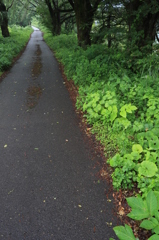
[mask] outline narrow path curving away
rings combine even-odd
[[[99,156],[94,156],[84,140],[78,124],[78,119],[75,113],[56,61],[52,53],[43,40],[41,31],[34,31],[26,49],[22,56],[15,64],[7,76],[0,84],[0,193],[0,239],[11,240],[21,240],[25,239],[32,240],[108,240],[110,236],[115,238],[112,227],[116,224],[116,220],[113,214],[113,203],[106,198],[105,189],[108,193],[109,187],[105,183],[99,182],[95,175],[97,171],[94,167],[95,163],[99,160]]]

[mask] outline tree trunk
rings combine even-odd
[[[56,12],[56,14],[54,11],[52,18],[53,29],[53,33],[56,35],[60,35],[61,31],[60,15],[60,12]]]
[[[9,37],[10,36],[8,28],[8,19],[3,19],[3,21],[1,25],[2,36],[5,37]]]
[[[10,36],[8,28],[8,17],[6,7],[0,0],[0,11],[2,14],[2,19],[3,17],[1,24],[1,28],[3,38],[4,37],[9,37]]]
[[[76,17],[77,30],[78,44],[80,46],[83,48],[86,48],[87,45],[91,45],[91,41],[90,34],[93,22],[93,18],[94,14],[91,4],[89,0],[75,0],[74,3],[74,9]]]
[[[127,21],[128,19],[129,32],[130,36],[129,37],[129,42],[130,40],[132,41],[133,40],[134,45],[138,46],[139,50],[143,51],[142,50],[142,48],[146,46],[152,46],[152,45],[155,40],[156,29],[156,25],[159,15],[159,7],[152,11],[154,7],[152,1],[148,0],[144,1],[135,0],[125,5],[128,16]]]
[[[110,31],[111,25],[111,14],[109,13],[107,20],[107,24],[108,32],[109,30]],[[112,39],[111,41],[111,36],[110,32],[108,34],[108,48],[111,48],[111,43]]]
[[[49,0],[45,0],[46,4],[47,4],[48,8],[52,21],[52,28],[53,26],[52,30],[53,29],[52,31],[54,35],[60,35],[61,31],[61,27],[60,16],[60,12],[58,10],[58,5],[56,9],[53,8],[50,1]]]

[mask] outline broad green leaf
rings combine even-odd
[[[112,111],[110,117],[110,121],[112,122],[116,119],[118,110],[117,111],[117,107],[115,105],[112,107]]]
[[[158,209],[157,208],[157,199],[154,193],[152,192],[154,191],[150,191],[147,196],[146,200],[148,209],[151,216],[154,216]]]
[[[159,211],[159,191],[154,191],[154,193],[157,199],[157,207]],[[158,220],[159,220],[159,219],[158,218]]]
[[[109,106],[108,108],[109,112],[112,112],[112,106]]]
[[[90,106],[91,108],[91,105],[94,109],[95,107],[96,109],[97,103],[92,101],[91,103],[93,104],[89,105],[91,104],[87,105]]]
[[[119,154],[117,154],[112,158],[110,160],[110,166],[113,167],[119,166],[120,161],[121,163],[121,158]]]
[[[124,118],[119,118],[117,119],[120,124],[122,124],[125,128],[126,130],[131,124],[131,123],[128,119]]]
[[[90,108],[88,108],[87,111],[90,115],[93,115],[94,111]]]
[[[146,151],[146,161],[150,159],[150,156],[151,152],[147,150]]]
[[[155,136],[153,132],[151,131],[147,131],[145,134],[145,136],[147,139],[148,140],[154,139]]]
[[[127,104],[126,107],[126,111],[129,113],[133,113],[131,112],[137,109],[137,107],[135,106],[130,105],[132,104]]]
[[[145,209],[148,210],[147,207],[147,206],[144,201],[141,197],[130,197],[125,199],[127,200],[129,206],[133,209],[137,209],[141,210]]]
[[[133,107],[131,104],[131,109],[132,111],[137,110],[137,107],[133,105]]]
[[[154,217],[150,217],[149,220],[155,224],[158,225],[159,223],[159,221]]]
[[[125,154],[123,158],[124,158],[124,161],[133,161],[133,156],[130,154]]]
[[[141,145],[139,144],[134,144],[132,147],[132,151],[135,152],[142,153],[143,151],[143,149]]]
[[[147,230],[151,230],[155,228],[158,224],[158,223],[159,222],[155,223],[149,220],[143,220],[141,224],[140,223],[140,227],[146,229]]]
[[[158,170],[158,169],[155,163],[148,161],[143,161],[140,165],[140,166],[138,170],[139,174],[147,177],[153,177],[156,173]]]
[[[108,102],[106,102],[105,105],[106,108],[110,107],[109,106]]]
[[[155,234],[153,235],[149,238],[147,239],[150,240],[159,240],[159,235]]]
[[[128,203],[128,204],[132,209],[131,213],[128,214],[129,217],[136,220],[141,220],[145,218],[149,217],[149,213],[147,205],[145,201],[143,201],[141,197],[131,197],[126,199]]]
[[[137,209],[133,209],[127,216],[135,220],[141,220],[149,217],[149,214],[148,210],[144,210],[144,209],[141,210]]]
[[[157,226],[152,230],[157,234],[159,234],[159,225]]]
[[[121,117],[126,118],[127,114],[126,113],[125,108],[121,108],[120,112],[120,116],[123,116]]]
[[[99,114],[95,112],[92,114],[92,117],[97,119],[98,117],[99,119]]]
[[[155,213],[155,217],[159,222],[159,212],[157,212]]]
[[[159,141],[157,138],[156,140],[152,139],[154,140],[149,140],[149,145],[150,149],[154,150],[158,150],[159,148]]]
[[[113,230],[114,230],[116,234],[119,239],[120,240],[136,240],[136,239],[131,228],[127,225],[124,226],[126,227],[120,226],[114,227]]]
[[[133,160],[137,160],[136,161],[140,159],[141,157],[141,155],[137,152],[132,152],[131,154],[133,158]]]
[[[102,115],[106,115],[107,114],[107,110],[106,109],[102,109],[101,113]]]
[[[159,128],[153,128],[151,131],[157,136],[159,136]]]

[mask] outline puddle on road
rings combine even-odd
[[[36,49],[35,55],[35,57],[36,55],[35,60],[33,64],[32,73],[32,77],[35,78],[36,78],[40,75],[42,67],[41,57],[40,57],[42,52],[41,51],[40,47],[37,43],[36,47],[37,45],[37,51]]]
[[[40,85],[38,86],[30,86],[27,90],[27,106],[29,109],[34,108],[37,104],[39,99],[42,94],[42,90],[40,86]]]
[[[38,101],[40,97],[42,94],[42,89],[39,83],[35,83],[40,81],[37,79],[41,72],[42,66],[41,57],[41,53],[42,53],[39,45],[37,43],[37,48],[35,54],[35,58],[34,56],[35,61],[33,63],[33,67],[31,71],[32,73],[32,78],[29,86],[27,90],[27,107],[30,109],[34,108],[38,103]]]

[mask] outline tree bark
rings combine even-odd
[[[101,0],[99,0],[95,1],[95,4],[93,5],[90,0],[74,0],[74,8],[76,19],[77,30],[78,44],[80,46],[83,48],[85,48],[89,45],[91,45],[91,40],[90,35],[93,22],[93,20],[94,14],[98,6],[98,2],[99,4]]]
[[[129,41],[133,39],[134,44],[138,46],[139,50],[142,50],[143,47],[148,46],[152,46],[153,42],[155,41],[156,29],[156,24],[159,17],[159,7],[156,8],[155,11],[153,10],[155,6],[153,5],[152,1],[148,0],[144,1],[135,0],[131,2],[130,1],[127,5],[126,3],[125,6],[128,16],[127,20],[128,20],[129,31],[130,37],[129,36]]]
[[[107,25],[108,31],[110,31],[111,25],[111,14],[109,13],[107,20]],[[111,48],[111,42],[112,42],[111,38],[111,34],[109,32],[108,37],[108,48]]]
[[[6,7],[0,0],[0,11],[2,14],[3,20],[2,18],[1,26],[2,36],[5,37],[9,37],[10,36],[8,28],[8,16]]]
[[[75,0],[74,8],[76,16],[77,32],[78,41],[78,45],[84,48],[88,45],[91,45],[91,41],[90,36],[91,29],[93,22],[93,15],[92,8],[90,2],[91,1],[85,0],[80,0],[82,1]]]
[[[58,6],[54,5],[54,9],[52,6],[50,0],[45,0],[46,4],[48,7],[49,12],[52,20],[52,31],[54,35],[60,35],[61,31],[61,27],[60,16],[60,11],[58,10]]]
[[[5,19],[4,17],[1,25],[2,36],[5,37],[9,37],[10,36],[8,28],[8,18]]]

